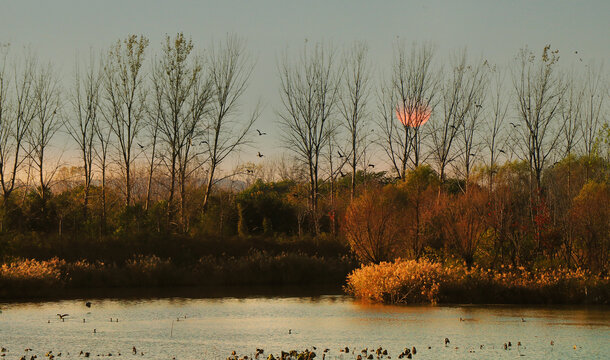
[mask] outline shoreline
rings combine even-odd
[[[62,289],[62,292],[44,296],[34,295],[27,295],[10,297],[4,296],[0,297],[0,303],[18,303],[75,300],[141,300],[182,298],[189,299],[204,299],[235,298],[239,299],[263,297],[270,298],[308,297],[315,298],[323,296],[349,296],[343,291],[341,286],[330,285],[312,286],[307,287],[295,285],[280,286],[264,285],[219,285],[215,286],[185,286],[163,287],[114,287],[70,288]]]

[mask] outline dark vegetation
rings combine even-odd
[[[561,71],[558,53],[547,45],[539,56],[523,48],[511,70],[512,84],[507,86],[499,69],[485,61],[469,60],[464,50],[451,59],[448,70],[434,67],[432,46],[398,46],[390,80],[381,83],[374,107],[365,43],[355,46],[340,65],[333,50],[318,43],[294,60],[287,55],[280,66],[282,108],[277,111],[279,127],[293,158],[265,162],[259,150],[256,161],[229,168],[226,162],[267,133],[253,127],[260,110],[245,116],[238,108],[252,70],[242,41],[230,35],[205,58],[194,56],[192,42],[180,34],[163,42],[163,50],[150,67],[146,65],[148,38],[131,36],[114,44],[98,62],[91,60],[83,73],[77,70],[74,88],[64,91],[51,68],[41,67],[30,54],[12,69],[6,57],[0,63],[0,262],[0,297],[54,294],[68,288],[150,286],[340,284],[360,264],[366,265],[350,275],[347,290],[358,296],[389,302],[449,301],[496,302],[607,302],[610,243],[610,131],[607,120],[607,89],[603,69],[592,65],[582,72],[583,83]],[[79,155],[73,166],[53,166],[48,159],[49,145],[61,129],[71,136]],[[389,262],[404,272],[396,288],[386,289],[390,275],[374,275]],[[408,281],[424,268],[422,291]],[[507,275],[514,283],[498,282],[507,267],[521,270]],[[551,283],[538,283],[535,278],[555,275]],[[533,274],[531,282],[517,283],[523,274]],[[400,259],[414,261],[408,268]]]

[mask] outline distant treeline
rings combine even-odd
[[[71,81],[61,81],[53,66],[43,64],[31,53],[16,57],[3,46],[0,59],[0,255],[6,263],[24,259],[101,262],[122,267],[142,255],[190,268],[211,256],[217,261],[246,256],[250,250],[274,256],[340,259],[353,255],[366,264],[402,258],[462,261],[468,266],[580,267],[596,273],[607,274],[610,245],[610,127],[608,123],[608,78],[601,65],[579,63],[570,73],[561,65],[559,52],[547,45],[539,55],[524,47],[507,69],[469,57],[464,49],[442,63],[431,45],[396,43],[394,61],[387,73],[375,75],[366,43],[360,42],[341,50],[320,43],[306,44],[298,54],[286,52],[278,66],[280,108],[275,109],[277,130],[291,155],[275,162],[261,161],[273,155],[257,152],[258,163],[245,163],[228,170],[227,163],[257,139],[268,139],[270,130],[255,128],[261,109],[243,109],[243,101],[254,67],[243,40],[231,34],[198,56],[192,41],[181,33],[163,40],[161,53],[149,54],[147,37],[131,35],[76,66]],[[54,149],[67,138],[80,159],[72,166],[60,166]]]

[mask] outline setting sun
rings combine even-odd
[[[408,106],[406,107],[397,104],[396,111],[396,115],[398,119],[404,126],[413,127],[418,127],[426,123],[429,119],[431,115],[431,110],[427,106],[421,105]]]

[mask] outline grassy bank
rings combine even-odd
[[[346,291],[356,297],[376,302],[396,304],[419,303],[480,303],[529,304],[608,304],[610,299],[610,277],[597,275],[581,270],[552,269],[547,270],[541,269],[528,270],[524,268],[503,267],[499,270],[494,270],[475,267],[469,268],[462,265],[446,265],[425,260],[416,261],[399,259],[394,262],[384,262],[372,265],[364,265],[349,274],[347,280]]]
[[[252,251],[245,255],[236,257],[220,256],[206,256],[186,265],[156,256],[138,256],[121,263],[90,262],[86,260],[68,262],[57,258],[44,261],[28,259],[18,259],[0,266],[0,298],[9,299],[28,297],[56,297],[68,289],[151,287],[250,285],[266,285],[283,286],[287,285],[342,284],[347,274],[355,268],[356,263],[351,257],[327,257],[297,253],[270,254],[262,251]]]

